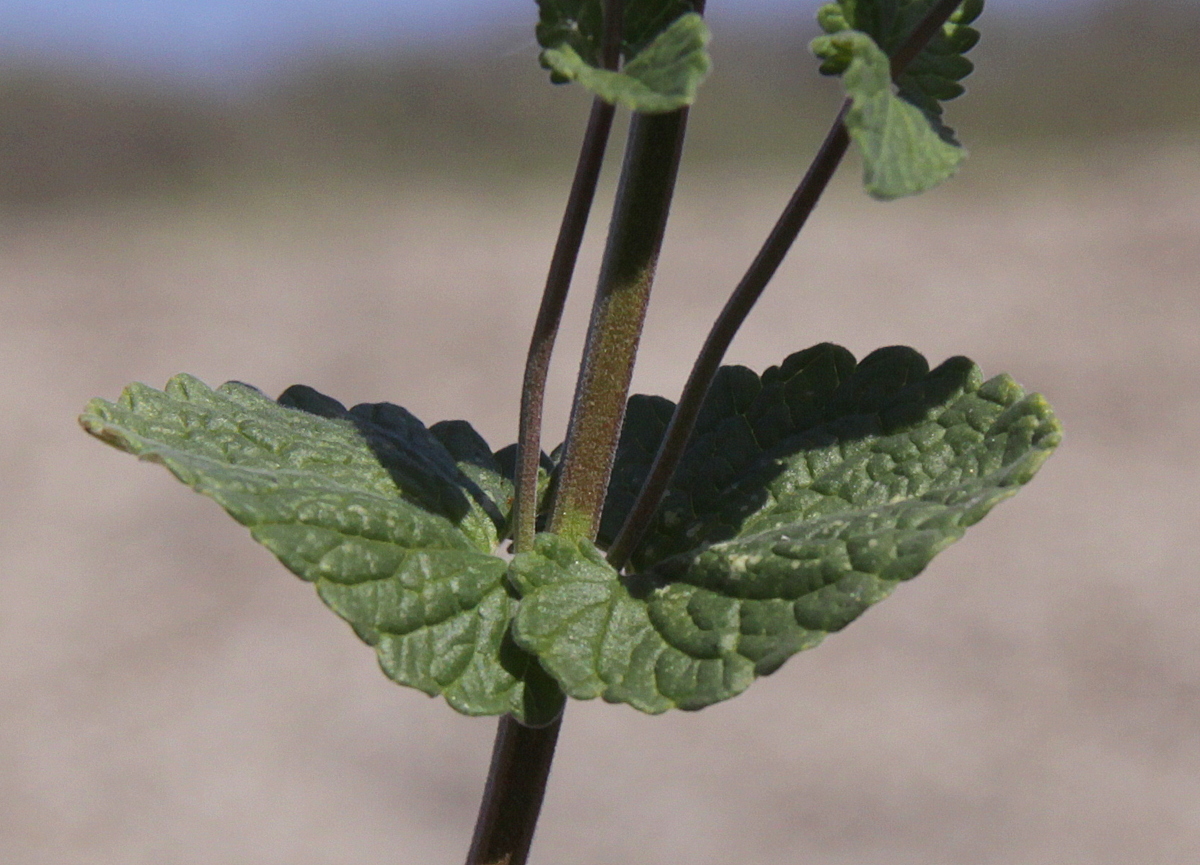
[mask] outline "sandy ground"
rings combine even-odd
[[[536,863],[915,865],[1146,865],[1200,861],[1200,578],[1195,550],[1200,499],[1200,165],[1193,147],[1162,147],[1131,169],[1117,152],[1087,153],[1035,171],[1015,161],[988,169],[984,154],[955,186],[911,202],[879,206],[840,181],[733,350],[732,359],[759,369],[812,342],[838,340],[860,355],[881,344],[911,343],[934,360],[969,352],[989,374],[1006,370],[1053,401],[1069,438],[1035,482],[876,610],[729,704],[651,719],[623,706],[571,705],[533,858]],[[88,398],[186,370],[212,383],[238,377],[274,393],[299,380],[351,401],[392,399],[428,420],[467,416],[497,445],[512,440],[520,366],[563,190],[488,191],[416,180],[396,189],[315,189],[159,204],[112,204],[39,217],[0,217],[0,485],[0,546],[5,560],[0,620],[0,861],[17,865],[459,863],[470,835],[494,728],[384,680],[369,649],[208,500],[80,433],[73,419]],[[709,177],[682,190],[636,386],[674,397],[705,328],[786,194],[783,177]],[[595,258],[592,242],[553,387],[551,426],[561,430]]]

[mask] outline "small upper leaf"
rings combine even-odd
[[[538,0],[539,16],[536,32],[538,43],[544,49],[569,46],[589,65],[600,67],[604,34],[603,12],[604,0]],[[695,4],[689,0],[625,0],[624,6],[621,46],[621,55],[627,61],[638,55],[646,46],[682,16],[695,10]]]
[[[249,386],[230,382],[214,391],[189,376],[176,376],[162,392],[134,383],[114,403],[93,399],[79,420],[87,431],[118,448],[164,465],[181,481],[218,502],[299,577],[315,583],[320,597],[375,649],[385,673],[399,683],[444,696],[453,707],[467,714],[513,713],[533,723],[553,719],[561,698],[533,659],[510,641],[509,624],[517,603],[504,582],[506,562],[490,554],[505,524],[511,491],[482,440],[463,423],[441,424],[429,430],[404,409],[388,404],[368,404],[346,411],[341,404],[308,388],[290,388],[277,404]]]
[[[960,81],[972,72],[974,66],[964,55],[978,43],[980,33],[970,26],[982,12],[984,0],[965,0],[896,79],[900,96],[923,110],[943,138],[953,140],[953,132],[941,124],[941,102],[955,98],[965,92]],[[818,23],[827,34],[834,35],[845,31],[856,30],[867,34],[886,55],[894,55],[937,0],[836,0],[823,6],[818,12]],[[843,45],[826,37],[818,37],[812,44],[813,51],[824,60],[820,70],[823,74],[840,75],[849,67],[853,57]]]
[[[982,11],[982,0],[966,0],[896,79],[893,87],[889,56],[897,51],[930,9],[935,0],[839,0],[821,7],[817,18],[828,35],[813,40],[812,49],[823,60],[821,71],[826,74],[841,74],[852,105],[845,126],[862,151],[864,162],[864,184],[871,195],[884,200],[922,192],[953,175],[965,155],[952,130],[943,123],[941,101],[955,98],[964,91],[959,81],[972,71],[972,63],[963,55],[978,41],[979,33],[969,25]]]
[[[822,345],[794,355],[760,377],[740,367],[724,368],[714,385],[680,469],[645,541],[632,560],[636,573],[621,578],[591,545],[541,535],[534,551],[514,557],[509,577],[522,596],[513,632],[519,644],[537,655],[570,696],[626,702],[648,712],[700,707],[730,698],[798,652],[844,626],[922,569],[934,556],[1028,480],[1061,440],[1061,428],[1043,398],[1026,393],[1005,375],[984,382],[976,365],[957,357],[932,370],[912,349],[882,349],[859,362],[838,346]],[[610,491],[605,526],[611,532],[628,507],[627,489],[640,485],[669,409],[667,401],[642,397],[632,400]]]
[[[965,156],[965,149],[943,138],[918,107],[894,94],[887,57],[867,35],[853,31],[848,31],[828,38],[846,49],[853,58],[842,79],[852,103],[844,121],[850,136],[858,145],[863,159],[865,188],[875,198],[890,200],[928,190],[952,176]]]
[[[648,0],[626,3],[624,40],[621,49],[626,61],[620,72],[603,68],[601,61],[601,1],[543,2],[538,32],[542,65],[552,70],[555,82],[576,81],[607,101],[644,113],[659,113],[675,110],[691,104],[711,65],[707,49],[710,33],[701,16],[689,11],[692,4],[675,0]]]

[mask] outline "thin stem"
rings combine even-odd
[[[614,106],[597,97],[593,104],[574,180],[551,263],[527,358],[521,398],[513,523],[514,550],[521,551],[531,550],[536,530],[537,504],[537,483],[544,398],[551,357],[595,192],[615,111]]]
[[[642,540],[682,457],[709,388],[732,340],[793,244],[845,154],[850,140],[843,120],[850,103],[845,100],[816,157],[751,265],[735,289],[712,327],[685,386],[646,480],[607,554],[609,563],[620,570],[625,565]],[[891,66],[893,78],[899,75],[958,7],[962,0],[940,0],[922,20],[892,57]]]
[[[528,353],[521,395],[513,519],[514,551],[531,550],[536,531],[537,511],[537,486],[544,398],[551,357],[594,197],[616,108],[598,97],[593,100],[590,117],[547,278]],[[602,66],[614,70],[619,66],[625,0],[605,0]]]
[[[622,421],[632,372],[673,193],[687,117],[687,108],[670,113],[634,115],[595,298],[552,510],[549,530],[573,538],[595,538]]]

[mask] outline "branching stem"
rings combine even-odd
[[[544,395],[551,357],[595,192],[615,111],[613,105],[597,97],[593,103],[590,117],[574,179],[552,259],[528,354],[521,397],[513,521],[514,550],[519,551],[531,550],[536,530],[537,508],[537,488]]]
[[[608,552],[608,561],[619,570],[626,564],[648,530],[686,447],[711,383],[732,340],[793,244],[845,154],[850,140],[843,120],[849,105],[848,100],[843,105],[815,158],[758,254],[732,294],[712,327],[685,386],[643,487]],[[961,0],[940,0],[921,21],[893,56],[891,66],[893,77],[899,75],[960,5]]]
[[[613,106],[596,97],[593,104],[578,163],[552,259],[527,358],[520,411],[513,528],[514,550],[521,552],[532,548],[537,518],[537,485],[543,404],[549,364],[598,181],[615,112]],[[561,716],[545,727],[532,729],[508,714],[499,720],[490,768],[466,865],[525,865],[543,801],[562,720]],[[619,66],[625,0],[605,0],[602,66],[612,70]]]
[[[598,182],[616,108],[597,96],[593,103],[572,186],[559,231],[529,349],[523,381],[520,409],[513,523],[514,551],[530,550],[536,532],[537,512],[537,485],[545,388],[553,350]],[[619,65],[623,23],[624,0],[605,0],[604,13],[605,26],[601,60],[604,68],[615,70]]]

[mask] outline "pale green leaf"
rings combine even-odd
[[[79,419],[87,431],[114,446],[164,466],[188,486],[214,499],[299,577],[314,583],[321,598],[375,648],[384,672],[399,683],[444,696],[455,709],[468,714],[512,713],[531,721],[546,722],[557,712],[559,697],[534,660],[512,643],[508,626],[517,604],[504,581],[506,562],[490,554],[507,517],[504,484],[482,440],[460,424],[442,425],[430,431],[403,409],[387,404],[362,405],[350,410],[308,388],[290,388],[279,404],[249,386],[230,382],[214,391],[189,376],[176,376],[162,392],[134,383],[114,403],[94,399]]]
[[[966,153],[960,145],[945,139],[926,113],[894,92],[888,58],[867,35],[856,31],[844,31],[826,39],[853,57],[842,78],[852,104],[845,118],[846,128],[860,150],[864,164],[863,185],[874,198],[889,200],[925,191],[939,184],[954,174]]]
[[[941,137],[953,142],[953,132],[941,123],[942,108],[940,103],[957,97],[965,91],[960,81],[972,72],[973,65],[964,55],[978,43],[979,33],[971,25],[982,12],[983,0],[965,0],[896,79],[899,95],[924,111]],[[817,21],[826,33],[832,35],[851,30],[864,31],[889,58],[900,48],[937,0],[836,0],[823,6],[818,10]],[[819,36],[812,44],[813,51],[822,59],[821,72],[830,75],[841,75],[851,63],[852,54],[834,40]]]
[[[692,13],[682,16],[656,37],[618,72],[602,68],[587,61],[569,42],[542,51],[542,61],[563,80],[576,81],[605,100],[644,113],[662,113],[678,109],[691,104],[710,67],[710,60],[706,49],[709,39],[708,27],[699,15]]]

